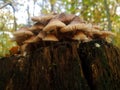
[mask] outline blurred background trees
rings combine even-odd
[[[117,38],[116,36],[113,40],[113,42],[116,46],[120,47],[120,0],[0,0],[0,57],[4,56],[8,54],[9,54],[9,50],[11,47],[16,45],[16,43],[11,41],[10,38],[13,37],[12,34],[12,32],[16,30],[20,27],[25,26],[29,26],[33,24],[32,20],[31,22],[31,17],[33,16],[37,16],[43,14],[47,14],[53,12],[59,13],[63,12],[75,14],[79,16],[88,22],[91,23],[99,25],[106,30],[110,30],[116,33],[117,33]]]

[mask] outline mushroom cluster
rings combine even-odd
[[[104,39],[104,41],[107,37],[114,36],[115,36],[115,34],[109,31],[101,30],[101,28],[99,26],[90,24],[87,23],[78,16],[72,14],[60,13],[62,14],[57,14],[53,13],[55,14],[51,14],[40,16],[36,16],[31,18],[34,23],[35,21],[35,24],[30,27],[25,27],[21,28],[13,33],[14,37],[14,41],[16,41],[19,46],[20,44],[20,46],[25,44],[36,43],[43,41],[75,41],[88,42],[95,39]]]

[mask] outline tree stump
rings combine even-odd
[[[85,77],[87,80],[89,87],[90,85],[91,90],[119,90],[120,86],[120,70],[119,72],[120,68],[120,49],[116,47],[111,44],[109,44],[106,42],[100,40],[98,41],[93,41],[89,43],[86,43],[80,44],[79,49],[79,54],[82,65],[83,70]],[[101,45],[98,47],[95,45],[97,44]]]
[[[7,83],[5,83],[6,87],[0,89],[3,90],[52,90],[119,90],[120,86],[120,71],[119,73],[120,67],[120,50],[116,47],[102,40],[97,40],[85,43],[80,43],[76,41],[72,41],[72,42],[68,41],[62,42],[46,42],[34,44],[29,44],[27,54],[25,58],[16,59],[15,67],[13,69],[11,73],[11,77],[7,78]]]

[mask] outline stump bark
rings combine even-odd
[[[5,82],[1,82],[3,86],[4,87],[0,87],[0,90],[119,90],[120,86],[120,57],[120,49],[102,40],[95,40],[97,41],[93,41],[85,43],[71,42],[65,41],[67,42],[48,42],[41,44],[40,43],[36,44],[29,44],[27,53],[28,52],[26,57],[14,60],[13,61],[15,62],[10,64],[14,66],[12,68],[6,67],[7,71],[11,71],[9,76],[7,76],[8,73],[4,73],[0,72],[0,81],[1,79],[5,80],[6,77],[7,79]],[[4,63],[4,60],[0,61]],[[0,67],[4,67],[4,65],[0,66]],[[1,68],[2,71],[5,68]]]

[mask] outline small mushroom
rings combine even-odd
[[[24,41],[24,43],[28,44],[29,43],[35,43],[41,41],[41,39],[37,36],[32,36],[32,37]]]
[[[21,39],[14,37],[10,40],[15,41],[16,41],[16,43],[20,46],[24,43],[22,41],[24,40],[20,38]]]
[[[40,23],[37,23],[35,24],[31,27],[28,29],[36,35],[41,31],[42,31],[42,30],[44,27],[44,25]]]
[[[93,28],[91,28],[91,29],[85,32],[87,36],[93,39],[95,39],[99,38],[102,33],[100,33],[102,32]]]
[[[76,16],[71,23],[67,25],[67,26],[62,28],[60,31],[63,32],[67,32],[79,30],[83,30],[84,31],[88,29],[88,26],[83,22],[85,21],[81,20],[78,16]]]
[[[44,27],[44,25],[38,22],[36,23],[31,27],[28,29],[32,30],[36,30],[37,29],[42,30]]]
[[[79,32],[75,34],[72,39],[74,40],[83,41],[88,41],[89,40],[87,36],[82,32]]]
[[[40,34],[36,35],[41,39],[42,39],[46,36],[46,32],[42,31],[38,33]]]
[[[57,15],[53,14],[49,14],[47,15],[39,16],[35,16],[31,18],[33,20],[31,21],[39,22],[45,25],[53,18]]]
[[[29,27],[25,26],[20,28],[16,31],[21,31],[21,30],[25,31],[29,30]]]
[[[93,28],[99,30],[103,30],[99,27],[101,26],[95,25],[93,25]]]
[[[49,32],[57,30],[60,28],[62,28],[66,26],[65,24],[57,19],[52,19],[45,27],[43,30],[44,31]]]
[[[46,41],[59,41],[57,37],[53,34],[48,34],[41,40]]]
[[[14,38],[13,36],[12,41],[16,41],[18,45],[22,45],[23,43],[23,41],[27,40],[29,38],[34,35],[31,31],[27,30],[22,28],[23,29],[20,29],[17,31],[13,33]]]
[[[68,24],[74,19],[75,15],[71,14],[62,13],[57,16],[58,19],[66,24]]]
[[[102,34],[101,31],[97,30],[93,28],[94,29],[91,29],[90,33],[92,33],[94,35],[101,35]]]
[[[105,38],[111,36],[116,36],[116,34],[110,31],[101,31],[102,35],[101,33],[101,38]]]
[[[32,36],[35,35],[30,31],[17,31],[13,33],[14,36],[14,40],[18,40],[17,39],[19,40],[22,39],[23,40],[27,39]]]
[[[31,31],[25,30],[19,30],[15,32],[13,32],[13,35],[16,37],[20,37],[25,36],[25,37],[34,35]]]

